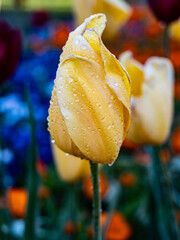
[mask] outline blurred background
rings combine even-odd
[[[70,33],[75,27],[73,0],[2,0],[0,15],[0,240],[34,239],[41,240],[54,240],[67,239],[90,240],[93,236],[91,219],[92,203],[92,189],[90,176],[86,176],[67,178],[65,170],[63,177],[56,169],[52,153],[50,137],[47,127],[48,108],[60,55]],[[175,72],[174,105],[174,115],[171,133],[166,143],[154,151],[151,147],[142,147],[125,140],[119,157],[112,166],[102,166],[100,179],[102,206],[101,222],[106,240],[124,240],[128,239],[137,240],[172,240],[179,239],[180,217],[180,66],[180,27],[172,28],[173,20],[169,26],[169,36],[168,45],[164,48],[164,24],[153,15],[146,1],[131,0],[126,2],[133,8],[131,14],[126,22],[116,32],[116,36],[105,41],[107,48],[118,57],[123,52],[127,50],[132,51],[135,59],[144,64],[147,59],[152,56],[166,56],[172,61]],[[153,170],[152,165],[152,156],[158,158],[159,166]],[[67,172],[68,176],[73,173]]]

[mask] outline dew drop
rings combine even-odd
[[[69,153],[65,153],[66,156],[69,156]]]
[[[110,163],[107,165],[111,167],[113,165],[114,164],[112,163],[114,162]]]
[[[55,143],[55,140],[53,139],[50,141],[53,143]]]
[[[112,105],[112,103],[110,101],[108,104],[108,107],[111,107]]]
[[[77,45],[80,43],[79,39],[76,39],[75,42],[76,46]]]
[[[68,81],[69,83],[73,82],[73,79],[70,77],[68,77]]]

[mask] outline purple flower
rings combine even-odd
[[[148,2],[153,12],[158,19],[163,22],[168,23],[169,23],[179,18],[180,16],[180,0],[148,0]]]
[[[21,35],[19,30],[17,29],[12,29],[6,22],[2,21],[0,23],[0,84],[2,83],[10,77],[14,72],[20,59],[21,51],[22,47],[21,40]]]

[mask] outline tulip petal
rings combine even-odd
[[[74,48],[74,46],[77,51],[77,46],[74,45],[79,45],[79,48],[82,53],[82,54],[86,54],[86,52],[88,49],[88,48],[86,49],[87,46],[86,46],[85,42],[80,42],[83,41],[81,37],[81,41],[78,42],[78,38],[77,40],[76,37],[83,36],[84,33],[87,28],[94,28],[99,35],[100,37],[104,30],[106,22],[106,18],[104,14],[95,14],[97,15],[93,15],[85,20],[86,21],[74,30],[76,31],[71,32],[64,48],[60,58],[60,61],[63,61],[66,57],[75,52],[73,52]],[[82,46],[81,43],[84,43]],[[81,54],[80,55],[81,57]]]
[[[143,87],[143,92],[142,96],[137,98],[133,97],[131,101],[132,113],[132,123],[128,134],[128,138],[132,141],[139,144],[161,144],[167,139],[172,121],[173,111],[173,69],[172,65],[169,60],[164,58],[152,57],[146,62],[144,67],[145,77],[145,81]]]
[[[98,7],[97,7],[94,13],[97,12],[102,12],[106,15],[107,19],[108,19],[106,28],[103,35],[107,39],[111,40],[115,35],[120,27],[125,24],[125,23],[131,14],[131,7],[125,1],[115,0],[100,0],[101,4],[99,4],[99,10]]]
[[[120,100],[120,102],[124,104],[123,108],[125,121],[124,122],[124,135],[126,135],[130,125],[130,92],[131,94],[130,87],[130,81],[128,76],[126,72],[117,60],[106,48],[101,41],[100,38],[96,32],[95,29],[87,29],[83,35],[94,50],[97,54],[99,56],[101,55],[100,59],[102,59],[103,69],[104,72],[106,77],[106,83],[107,87],[110,87],[112,94]]]
[[[62,179],[68,182],[73,182],[78,180],[82,178],[89,177],[90,175],[90,170],[89,161],[83,160],[79,158],[65,153],[61,150],[54,144],[53,143],[52,147],[54,158],[57,170],[59,174]]]
[[[106,82],[113,92],[117,97],[123,104],[124,119],[123,124],[124,122],[124,139],[130,127],[131,120],[130,115],[131,117],[130,103],[131,91],[130,84],[130,80],[128,74],[115,57],[107,50],[103,44],[102,45],[101,50],[105,73],[106,78]]]
[[[130,51],[126,51],[119,56],[119,60],[123,65],[127,71],[130,76],[131,82],[131,92],[132,96],[136,97],[140,97],[142,94],[142,90],[144,79],[144,72],[143,65],[134,59],[133,60],[132,54]]]
[[[124,131],[123,130],[123,105],[118,99],[114,97],[105,84],[105,78],[103,70],[100,65],[91,60],[84,58],[72,55],[63,62],[59,71],[60,77],[56,77],[56,82],[57,90],[61,89],[61,95],[58,95],[58,100],[69,134],[76,145],[87,158],[97,162],[108,163],[117,157],[123,138]],[[69,78],[73,80],[69,82]]]
[[[56,87],[54,85],[54,88],[52,92],[52,96],[51,98],[49,111],[48,124],[52,139],[52,141],[55,141],[56,145],[62,150],[67,153],[78,156],[83,157],[82,153],[80,153],[79,149],[76,147],[68,133],[66,125],[58,103],[56,91]]]

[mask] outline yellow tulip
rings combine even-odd
[[[65,181],[69,182],[73,182],[90,176],[90,170],[89,161],[85,160],[79,158],[66,153],[65,153],[61,150],[54,144],[52,144],[52,146],[53,154],[57,171],[60,177]]]
[[[174,22],[170,25],[170,36],[174,39],[180,42],[180,19]]]
[[[112,39],[115,35],[120,27],[123,26],[130,16],[132,11],[132,10],[129,4],[124,1],[120,0],[74,0],[74,9],[76,24],[77,26],[81,24],[84,20],[86,18],[92,14],[98,13],[100,12],[105,14],[107,18],[107,26],[103,35],[106,39]]]
[[[101,35],[105,27],[106,19],[105,14],[97,14],[86,19],[84,23],[77,28],[74,32],[70,33],[69,38],[60,57],[60,63],[57,72],[49,110],[49,128],[51,136],[56,145],[63,151],[72,155],[98,163],[110,164],[117,158],[121,145],[126,135],[130,125],[130,82],[127,73],[115,57],[105,47],[101,39]]]
[[[120,61],[124,66],[127,70],[130,76],[132,83],[132,96],[131,101],[132,117],[132,121],[129,132],[127,137],[133,142],[139,144],[160,144],[164,142],[167,138],[169,133],[172,121],[173,111],[173,96],[174,74],[173,68],[171,63],[168,59],[159,57],[152,57],[148,59],[144,66],[140,63],[133,59],[131,52],[128,51],[121,54],[119,58]]]

